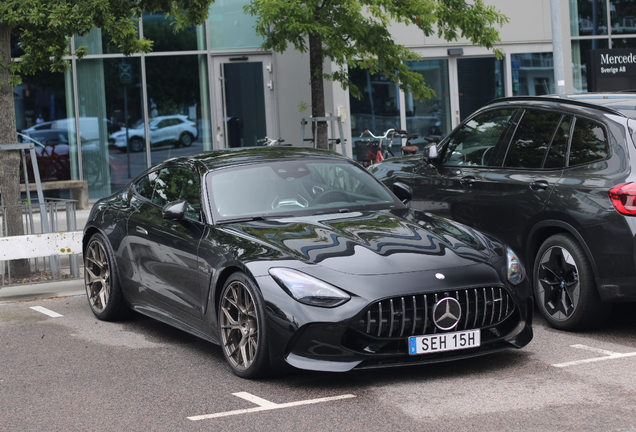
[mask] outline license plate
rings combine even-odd
[[[419,336],[408,337],[409,347],[409,354],[413,355],[437,352],[456,350],[471,348],[480,346],[480,329],[466,331]]]

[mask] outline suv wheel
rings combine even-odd
[[[608,317],[612,305],[601,302],[590,264],[580,245],[572,236],[565,234],[558,234],[548,238],[542,245],[537,254],[534,266],[534,291],[537,304],[540,311],[552,327],[562,330],[578,330],[598,326]]]

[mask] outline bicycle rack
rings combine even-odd
[[[333,150],[333,146],[339,144],[347,142],[344,137],[341,116],[328,116],[326,117],[310,117],[302,118],[301,120],[300,143],[308,142],[312,142],[313,148],[317,148],[316,136],[314,132],[315,130],[315,124],[318,122],[337,122],[337,125],[339,134],[339,138],[328,138],[329,150]],[[312,124],[312,138],[305,138],[305,126],[311,122]],[[333,125],[329,128],[333,130]]]
[[[45,233],[51,233],[48,223],[48,216],[46,207],[43,196],[43,191],[39,174],[39,169],[37,163],[37,155],[35,151],[35,147],[33,143],[21,143],[19,144],[0,144],[0,151],[12,151],[19,150],[24,173],[25,185],[27,196],[30,196],[30,185],[28,175],[26,158],[24,151],[29,150],[31,158],[36,189],[41,215],[43,215],[42,219],[42,228]],[[31,211],[31,207],[29,206],[29,211]]]
[[[29,150],[30,154],[38,201],[40,212],[41,229],[46,234],[51,233],[49,222],[49,213],[43,195],[43,191],[37,163],[37,155],[35,151],[35,147],[33,143],[19,143],[17,144],[0,144],[0,151],[19,151],[24,174],[25,186],[27,197],[30,197],[30,186],[27,168],[27,163],[25,154],[25,150]],[[51,270],[56,273],[59,267],[56,260],[51,260]],[[30,220],[33,220],[32,205],[26,205]],[[2,229],[0,226],[0,234],[2,234]]]

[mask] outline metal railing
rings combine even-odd
[[[24,228],[25,236],[20,236],[20,240],[47,233],[61,233],[66,232],[71,233],[77,231],[76,207],[76,200],[46,198],[43,203],[27,203],[14,207],[19,207]],[[79,253],[72,253],[56,252],[55,254],[31,257],[38,253],[34,251],[29,259],[29,276],[17,278],[12,273],[10,260],[0,261],[0,285],[4,286],[25,283],[45,282],[66,279],[75,279],[81,277]],[[0,206],[0,238],[7,240],[7,213],[10,206]],[[51,253],[51,247],[42,249],[43,253]]]

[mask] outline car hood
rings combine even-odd
[[[410,211],[404,218],[387,211],[368,211],[235,223],[226,225],[235,235],[267,247],[259,259],[273,260],[297,259],[310,264],[317,264],[338,272],[361,275],[382,275],[471,265],[500,259],[505,253],[501,245],[489,238],[467,227],[448,220],[418,212]]]

